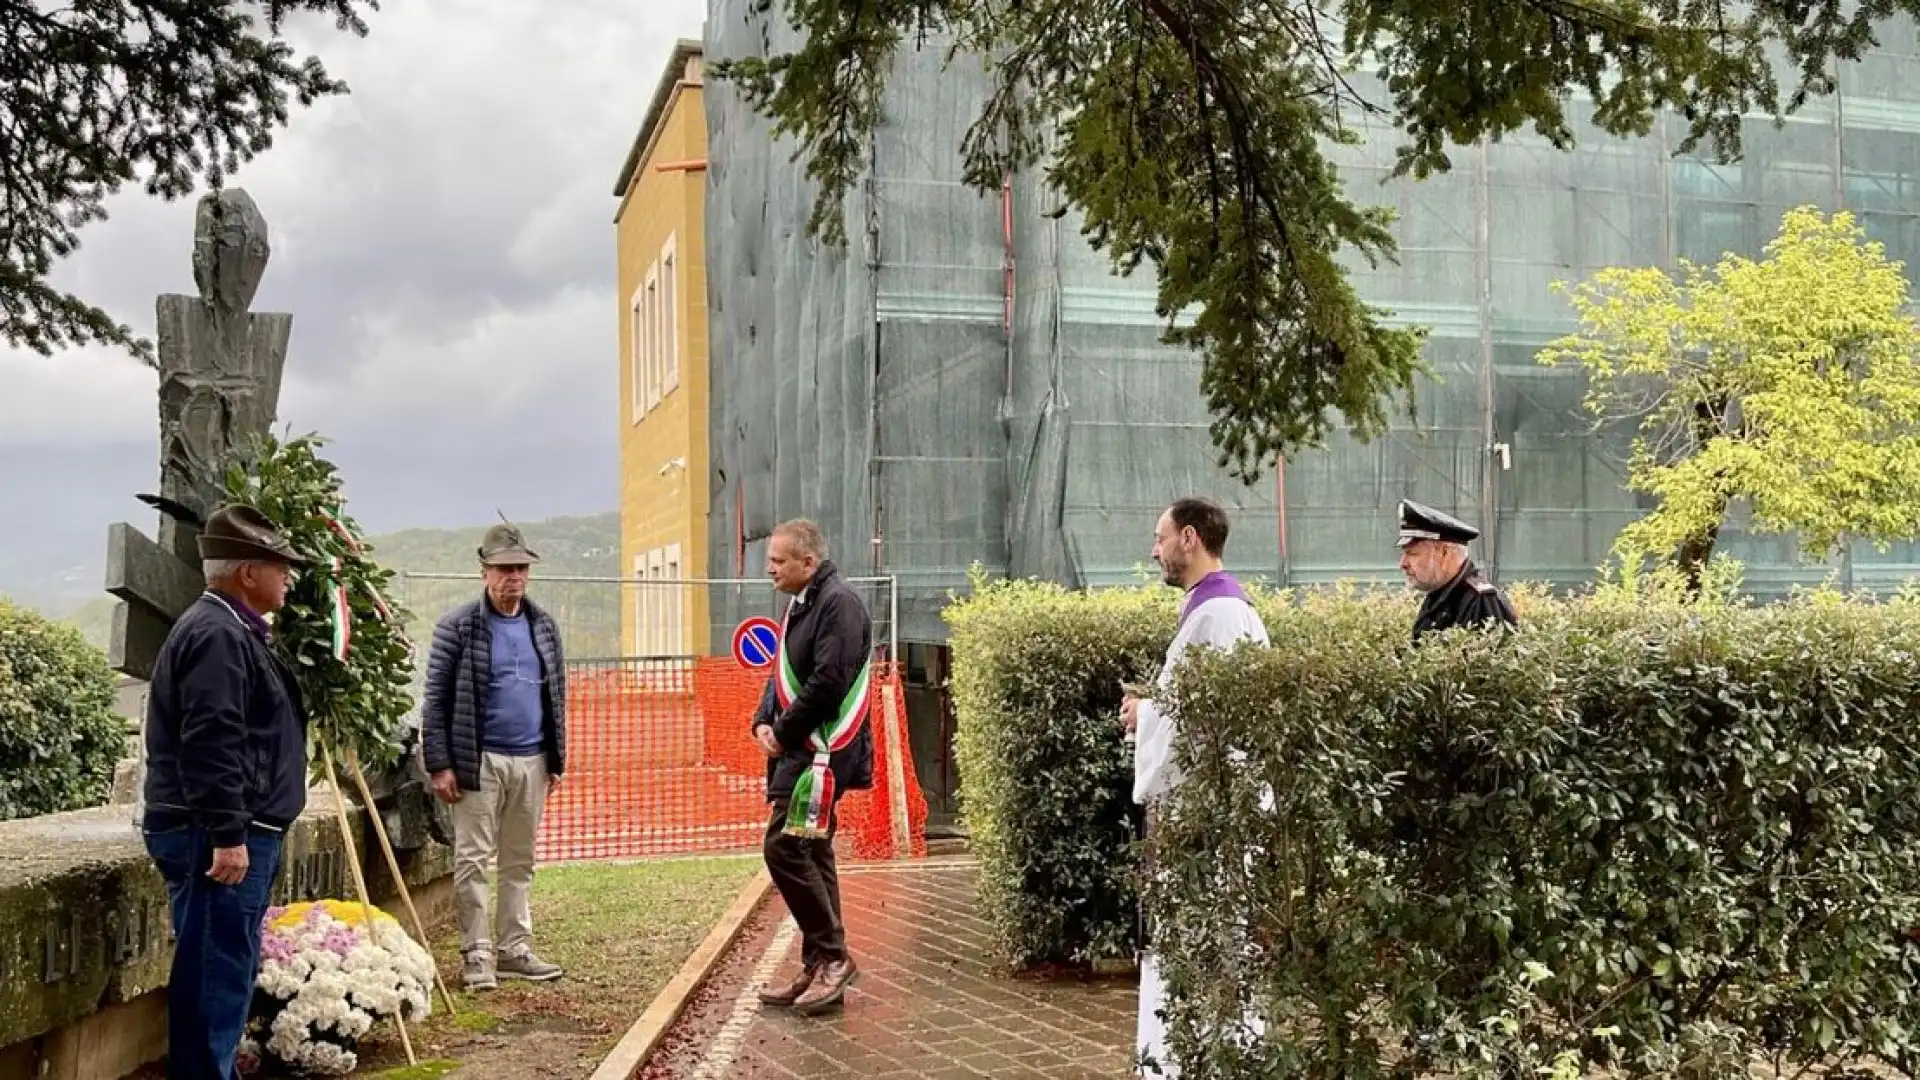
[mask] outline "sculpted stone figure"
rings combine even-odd
[[[198,208],[192,261],[198,296],[164,295],[157,302],[157,352],[160,372],[161,496],[203,518],[218,504],[222,471],[274,422],[292,323],[291,314],[253,314],[249,311],[271,254],[266,225],[255,203],[244,191],[233,189],[203,197]],[[198,527],[168,516],[161,521],[161,546],[186,561],[195,561],[190,545]]]
[[[169,628],[204,589],[196,540],[204,521],[222,501],[222,477],[274,423],[292,325],[292,315],[250,311],[272,254],[266,223],[253,199],[242,189],[228,189],[201,197],[197,207],[192,264],[197,295],[164,294],[157,299],[157,350],[160,451],[160,492],[139,497],[161,512],[157,543],[126,523],[110,525],[106,589],[122,601],[116,608],[109,651],[112,664],[123,674],[146,680]],[[387,773],[367,777],[399,849],[414,849],[445,829],[444,815],[426,790],[412,753]]]

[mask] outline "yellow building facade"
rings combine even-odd
[[[620,202],[614,218],[618,259],[620,490],[622,565],[631,581],[623,587],[622,644],[625,655],[669,657],[709,655],[706,588],[671,583],[707,577],[708,378],[704,214],[707,137],[702,88],[702,46],[684,39],[675,46],[613,190]]]

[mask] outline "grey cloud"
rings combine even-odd
[[[627,149],[673,40],[700,34],[703,0],[570,0],[565,4],[503,4],[495,0],[444,0],[435,4],[385,4],[366,39],[343,38],[327,26],[299,25],[294,33],[355,91],[296,114],[271,151],[233,179],[256,198],[271,227],[275,253],[255,308],[294,313],[295,328],[281,410],[284,425],[329,435],[356,511],[374,529],[487,520],[505,487],[530,493],[514,513],[528,517],[609,509],[616,501],[614,206],[605,189]],[[154,375],[118,353],[84,350],[49,359],[0,352],[0,510],[41,509],[54,559],[97,548],[108,519],[145,520],[128,496],[153,480]],[[160,204],[134,192],[121,196],[57,276],[123,320],[150,332],[155,294],[190,291],[191,202]]]

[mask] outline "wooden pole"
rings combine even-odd
[[[416,908],[381,816],[378,811],[355,750],[351,748],[346,753],[347,766],[363,804],[372,819],[376,837],[422,947],[431,951],[431,942],[423,921]],[[436,962],[433,966],[435,981],[450,1015],[458,1016],[459,1011]]]
[[[336,813],[353,878],[363,905],[363,916],[367,922],[370,934],[378,945],[378,920],[374,915],[374,909],[359,858],[346,810],[346,802],[333,763],[329,742],[322,737],[320,744],[329,784],[335,799]],[[403,1016],[397,1010],[395,1019],[409,1066],[418,1064]]]
[[[895,695],[899,688],[898,675],[900,669],[890,664],[889,675],[883,678],[880,687],[882,722],[886,731],[885,758],[889,784],[889,812],[895,859],[913,858],[913,852],[905,777],[905,726],[900,715],[899,703]]]

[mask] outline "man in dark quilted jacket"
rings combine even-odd
[[[503,523],[488,530],[478,550],[486,590],[478,599],[445,613],[434,629],[422,710],[422,753],[437,796],[452,806],[455,838],[455,903],[462,941],[464,985],[470,990],[494,989],[499,978],[545,981],[559,978],[562,970],[533,953],[530,897],[535,868],[535,841],[547,796],[560,782],[565,767],[566,681],[561,637],[555,620],[526,597],[530,564],[538,560],[516,527]],[[499,898],[495,920],[489,923],[488,865],[497,861]]]

